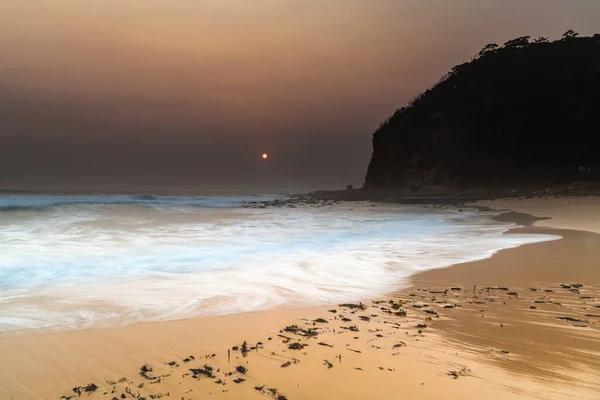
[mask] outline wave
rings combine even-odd
[[[551,235],[505,234],[515,224],[493,221],[489,217],[499,213],[394,205],[373,207],[353,203],[350,211],[347,204],[316,209],[300,207],[295,209],[232,209],[171,207],[166,211],[148,207],[134,209],[129,207],[87,208],[82,212],[72,208],[54,213],[6,215],[0,221],[0,331],[37,328],[78,328],[100,325],[115,325],[137,321],[155,321],[244,312],[289,305],[320,305],[365,299],[394,291],[406,284],[406,279],[416,272],[489,257],[500,249],[559,238]],[[155,203],[162,200],[137,200]]]
[[[194,197],[188,196],[167,196],[147,194],[139,195],[16,195],[0,196],[0,212],[35,211],[41,211],[64,206],[97,206],[120,205],[161,206],[172,206],[220,208],[234,207],[252,201],[270,201],[284,196],[277,195],[219,196]]]
[[[156,200],[159,198],[155,195],[145,194],[141,195],[136,195],[130,196],[134,199],[138,200],[142,200],[151,201]]]

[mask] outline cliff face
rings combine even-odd
[[[567,182],[579,179],[600,179],[600,35],[581,37],[569,30],[559,41],[549,42],[544,38],[532,41],[527,37],[515,39],[501,46],[487,45],[473,61],[455,67],[437,84],[417,97],[408,106],[397,110],[373,135],[373,153],[366,177],[365,189],[432,189],[449,190],[457,188],[537,183],[545,181],[554,183]]]

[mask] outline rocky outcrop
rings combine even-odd
[[[373,153],[366,177],[364,189],[449,191],[480,187],[518,187],[530,185],[559,184],[581,180],[588,181],[600,180],[600,35],[581,37],[569,30],[560,40],[551,42],[544,38],[531,40],[528,36],[512,40],[501,46],[489,44],[470,62],[456,66],[434,86],[417,97],[409,105],[398,110],[380,126],[373,136]]]

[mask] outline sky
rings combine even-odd
[[[347,184],[362,185],[371,153],[371,136],[383,120],[434,83],[455,65],[467,61],[488,43],[502,43],[519,36],[559,38],[568,28],[587,36],[600,31],[600,0],[51,0],[0,0],[0,189],[57,190],[107,190],[255,188],[342,188]]]

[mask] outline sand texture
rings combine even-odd
[[[85,398],[94,399],[220,398],[231,399],[384,399],[391,398],[458,399],[565,398],[600,399],[600,235],[592,232],[600,228],[591,221],[580,231],[550,228],[554,220],[537,221],[526,215],[510,213],[500,216],[525,226],[514,232],[552,233],[564,239],[500,251],[489,259],[421,273],[412,277],[413,287],[385,297],[344,305],[296,309],[277,309],[263,312],[155,323],[141,323],[124,327],[62,332],[10,333],[0,334],[0,399],[31,399]],[[532,214],[550,218],[556,210],[560,227],[575,228],[583,216],[574,208],[572,221],[559,201],[553,204],[537,202]],[[498,208],[524,210],[531,204],[525,201],[514,206],[509,202],[488,204]],[[590,204],[585,210],[600,210],[594,201],[586,199]]]

